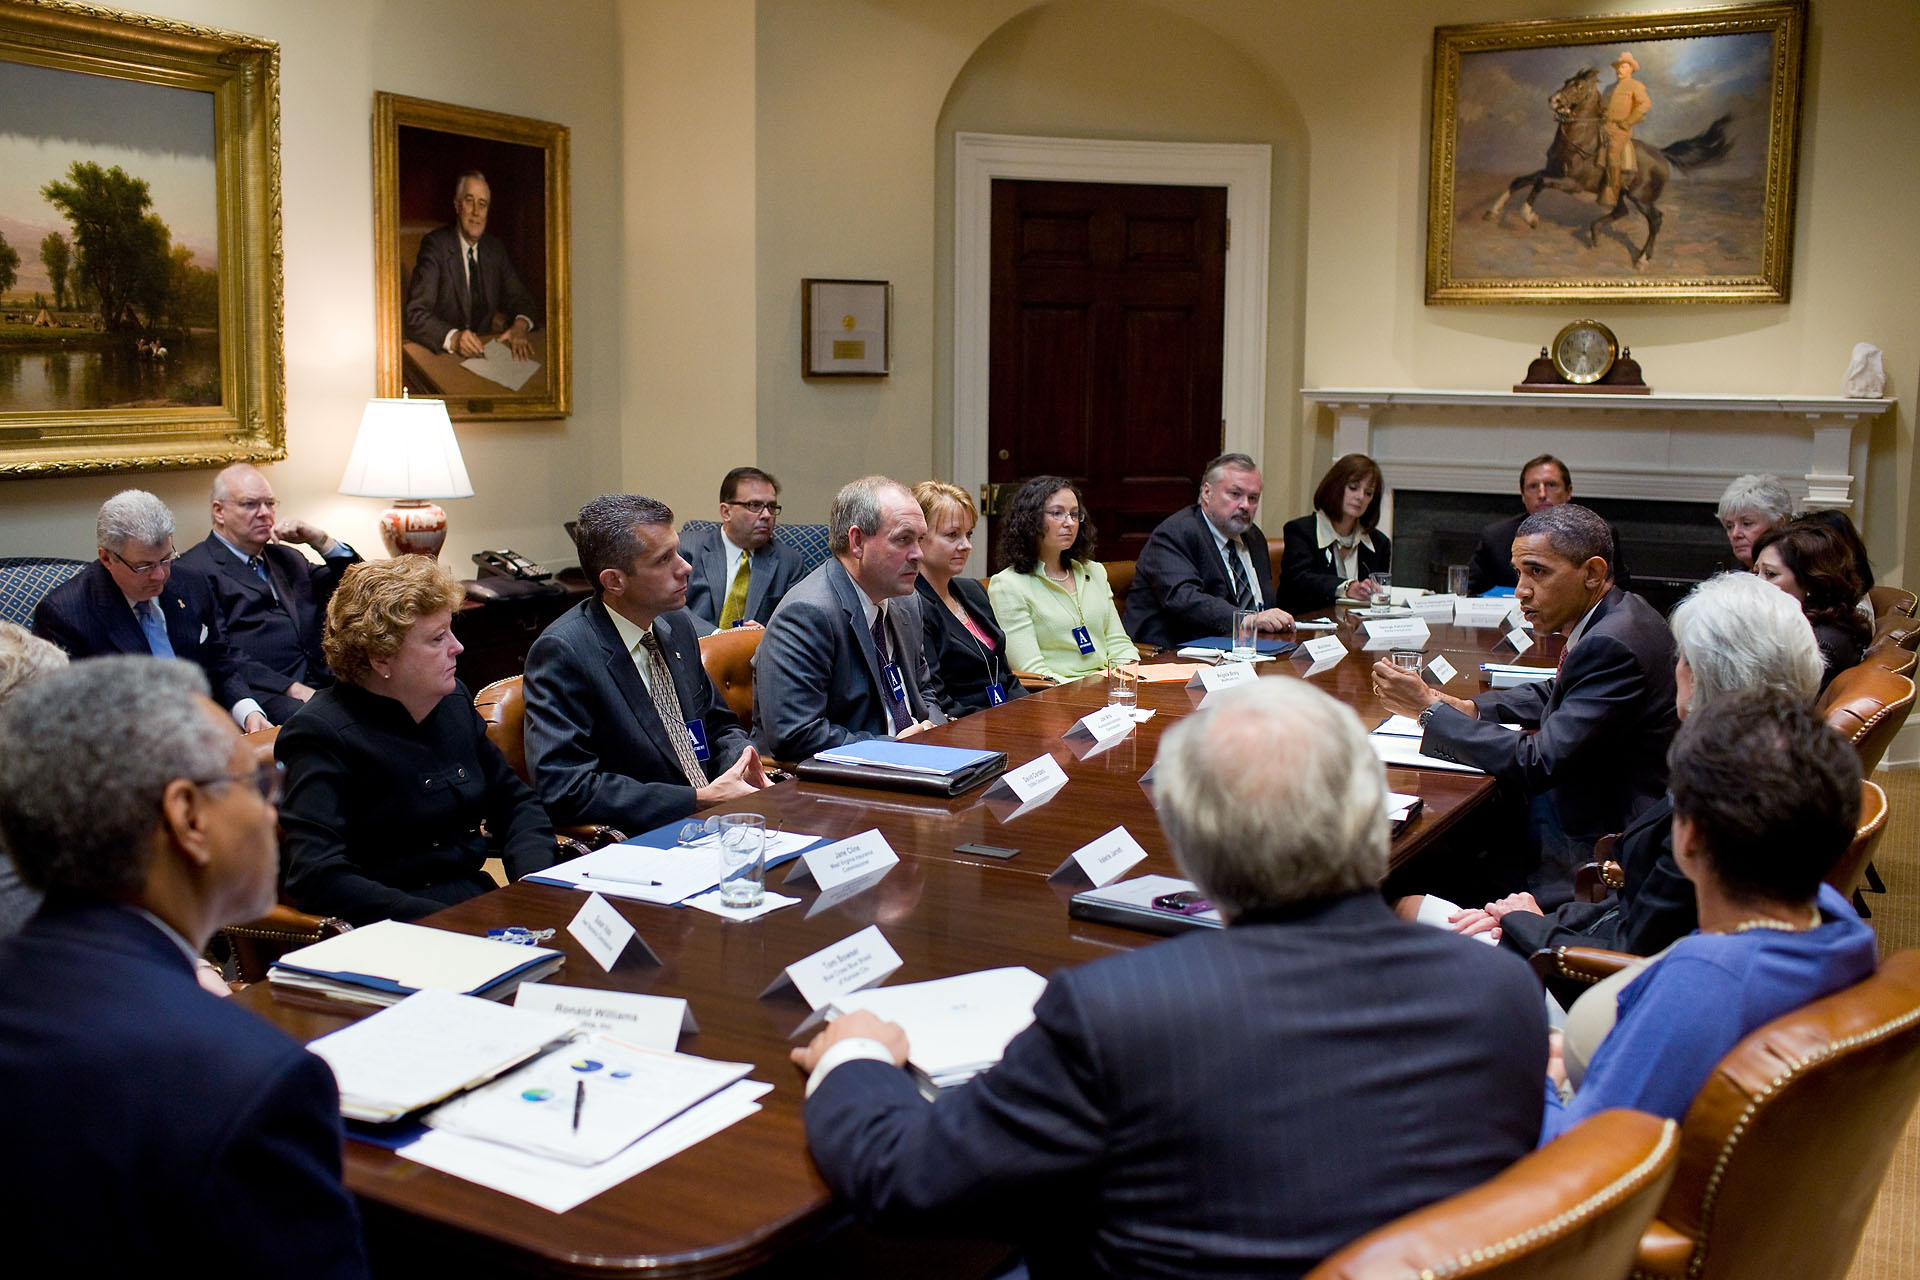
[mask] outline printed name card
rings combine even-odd
[[[886,869],[900,860],[885,838],[876,828],[809,851],[799,858],[782,883],[791,885],[811,881],[824,891]]]
[[[995,783],[989,792],[1002,790],[1009,791],[1022,803],[1050,794],[1066,784],[1068,777],[1050,752],[1005,773]]]
[[[1104,887],[1120,877],[1129,869],[1147,857],[1147,853],[1124,827],[1120,826],[1075,851],[1048,878],[1052,879],[1074,875],[1084,877],[1096,888]]]
[[[1454,612],[1454,624],[1467,627],[1485,627],[1506,626],[1510,615],[1518,614],[1517,602],[1511,597],[1489,597],[1457,600]]]
[[[1128,707],[1109,706],[1085,716],[1075,723],[1063,737],[1079,733],[1090,737],[1097,742],[1104,742],[1121,737],[1132,731],[1136,723]]]
[[[787,989],[796,991],[811,1008],[817,1010],[837,997],[878,983],[897,970],[903,962],[876,925],[870,925],[845,939],[791,964],[761,994],[762,999]]]
[[[568,931],[604,970],[610,970],[630,944],[635,944],[647,962],[657,965],[662,962],[644,940],[638,938],[634,927],[598,893],[590,893],[585,904],[568,925]]]
[[[1452,681],[1458,673],[1456,668],[1442,655],[1436,655],[1427,662],[1423,676],[1435,685],[1444,685]]]
[[[1535,642],[1526,632],[1517,626],[1503,637],[1504,641],[1513,647],[1516,654],[1521,654],[1532,648]]]
[[[516,989],[515,1008],[562,1014],[577,1020],[583,1028],[605,1032],[628,1044],[669,1053],[676,1049],[680,1035],[699,1031],[686,999],[535,983],[528,983]]]
[[[1376,619],[1362,623],[1367,637],[1363,649],[1370,652],[1400,648],[1424,649],[1430,638],[1430,632],[1426,619],[1415,617],[1400,619]]]
[[[1257,667],[1250,663],[1232,662],[1209,667],[1205,665],[1199,669],[1188,683],[1187,688],[1199,687],[1210,693],[1251,683],[1259,678]]]
[[[1301,650],[1316,664],[1324,662],[1336,662],[1345,656],[1348,651],[1344,640],[1338,636],[1327,636],[1308,641],[1301,645]]]
[[[1434,593],[1413,597],[1408,602],[1408,607],[1412,608],[1418,617],[1448,621],[1452,619],[1455,605],[1459,597],[1453,594]]]

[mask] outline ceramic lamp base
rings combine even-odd
[[[379,525],[382,538],[390,557],[406,554],[419,554],[438,560],[448,530],[446,512],[437,505],[421,499],[400,499],[381,515]]]

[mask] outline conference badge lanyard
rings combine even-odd
[[[1068,583],[1064,586],[1047,576],[1043,564],[1041,572],[1051,587],[1066,594],[1072,603],[1079,624],[1071,629],[1070,634],[1080,653],[1084,656],[1092,656],[1098,651],[1085,621],[1078,590],[1078,582],[1074,569],[1068,565]]]
[[[962,620],[962,630],[980,655],[989,672],[989,679],[986,689],[989,705],[996,706],[1003,704],[1006,700],[999,673],[997,653],[986,645],[966,622]],[[959,604],[963,611],[966,607],[963,602]]]
[[[697,719],[691,719],[684,722],[692,742],[697,760],[703,764],[710,761],[710,749],[703,723]]]

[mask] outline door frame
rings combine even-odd
[[[1247,453],[1260,463],[1264,450],[1271,147],[1266,144],[1179,143],[1045,137],[959,132],[955,137],[953,449],[950,474],[971,495],[987,480],[991,271],[991,190],[994,179],[1226,187],[1228,221],[1239,233],[1231,238],[1225,261],[1222,378],[1223,451]],[[984,547],[976,545],[967,572],[980,573],[985,562]]]

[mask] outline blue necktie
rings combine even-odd
[[[247,565],[262,582],[269,586],[269,591],[277,603],[279,598],[277,589],[274,585],[268,569],[262,556],[257,554],[247,559]]]
[[[167,634],[164,620],[154,602],[150,599],[138,602],[135,606],[135,611],[152,656],[171,659],[175,654]]]

